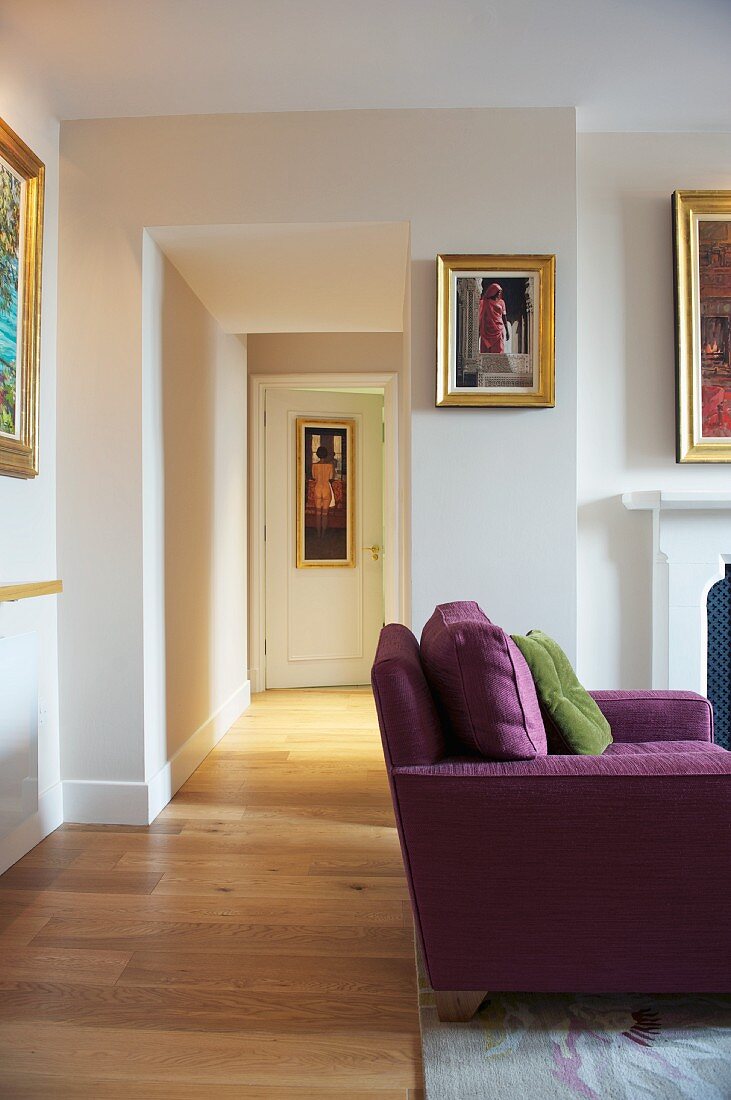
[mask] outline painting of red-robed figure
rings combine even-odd
[[[698,226],[698,244],[700,307],[700,343],[702,418],[702,435],[706,438],[731,437],[731,220],[700,220]]]
[[[487,272],[477,275],[459,276],[456,281],[456,387],[461,388],[531,388],[534,383],[533,343],[533,312],[534,290],[532,277]]]
[[[555,400],[555,255],[473,254],[460,255],[442,254],[437,256],[437,335],[436,406],[552,408]]]

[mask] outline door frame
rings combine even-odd
[[[265,405],[267,391],[285,388],[308,390],[319,388],[347,391],[359,388],[383,388],[384,398],[384,528],[385,551],[383,558],[384,593],[384,616],[386,622],[407,622],[406,580],[403,568],[405,527],[401,501],[407,498],[402,489],[402,474],[400,460],[399,375],[394,372],[321,373],[249,375],[250,439],[249,518],[249,676],[253,693],[266,689],[266,660],[265,647],[266,629],[265,480]]]

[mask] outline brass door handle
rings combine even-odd
[[[378,561],[381,551],[381,547],[377,544],[373,544],[375,545],[363,547],[364,550],[370,551],[373,561]]]

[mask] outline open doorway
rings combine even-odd
[[[151,638],[146,661],[161,700],[176,701],[194,681],[202,683],[201,698],[219,706],[222,692],[213,668],[223,660],[249,672],[245,687],[255,692],[275,684],[301,686],[366,682],[379,626],[385,620],[409,621],[409,454],[410,353],[409,338],[410,236],[408,223],[331,223],[150,227],[145,238],[165,287],[177,280],[191,292],[175,301],[163,340],[149,324],[148,414],[149,552],[147,621]],[[295,579],[317,591],[328,571],[333,591],[305,593],[299,605],[288,600],[290,559],[280,574],[278,593],[288,598],[267,615],[268,546],[265,542],[267,467],[264,415],[268,396],[280,387],[320,393],[299,413],[354,421],[352,466],[348,466],[345,434],[326,430],[305,462],[309,484],[316,449],[329,450],[331,508],[317,508],[314,498],[304,503],[303,536],[313,554],[334,564],[293,565]],[[293,425],[285,427],[270,466],[280,471],[279,495],[287,528],[275,544],[296,556],[296,450]],[[300,669],[298,678],[267,677],[268,626],[280,625],[287,663]],[[208,434],[202,439],[195,422],[199,382],[209,376],[216,409]],[[362,447],[377,416],[381,431],[378,460],[369,452],[370,473],[364,478]],[[191,553],[196,537],[202,552],[215,541],[218,557],[210,578]],[[222,343],[234,347],[239,357],[234,368],[222,363],[207,374],[204,368]],[[184,614],[181,588],[200,611],[201,630],[174,625]],[[177,339],[192,317],[200,318],[206,337],[190,345]],[[322,608],[348,605],[348,617],[317,630]],[[213,592],[222,610],[207,641],[205,620]],[[226,403],[234,372],[237,387],[248,374],[249,384],[233,403]],[[161,294],[149,278],[150,317],[158,316]],[[329,644],[318,653],[305,645],[314,633]],[[333,406],[348,394],[365,407]],[[346,527],[344,499],[357,508],[351,523]],[[241,511],[241,489],[249,498],[248,517]],[[367,491],[378,504],[363,512]],[[355,479],[350,496],[342,494],[349,476]],[[215,481],[216,509],[207,507]],[[347,533],[350,543],[346,552],[339,545]],[[327,659],[350,662],[336,669]],[[187,506],[194,486],[196,509]],[[180,361],[190,366],[183,382]],[[174,528],[167,514],[176,506]],[[166,723],[160,707],[160,736]]]
[[[401,566],[404,534],[400,506],[398,376],[394,373],[364,373],[356,375],[253,375],[250,380],[251,434],[251,620],[252,688],[330,686],[367,683],[382,622],[405,619],[404,577]]]

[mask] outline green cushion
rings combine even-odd
[[[513,640],[524,656],[532,674],[546,725],[550,750],[556,753],[590,755],[600,755],[613,740],[609,723],[596,703],[580,683],[566,655],[558,644],[542,631],[532,629],[527,636],[512,635]]]

